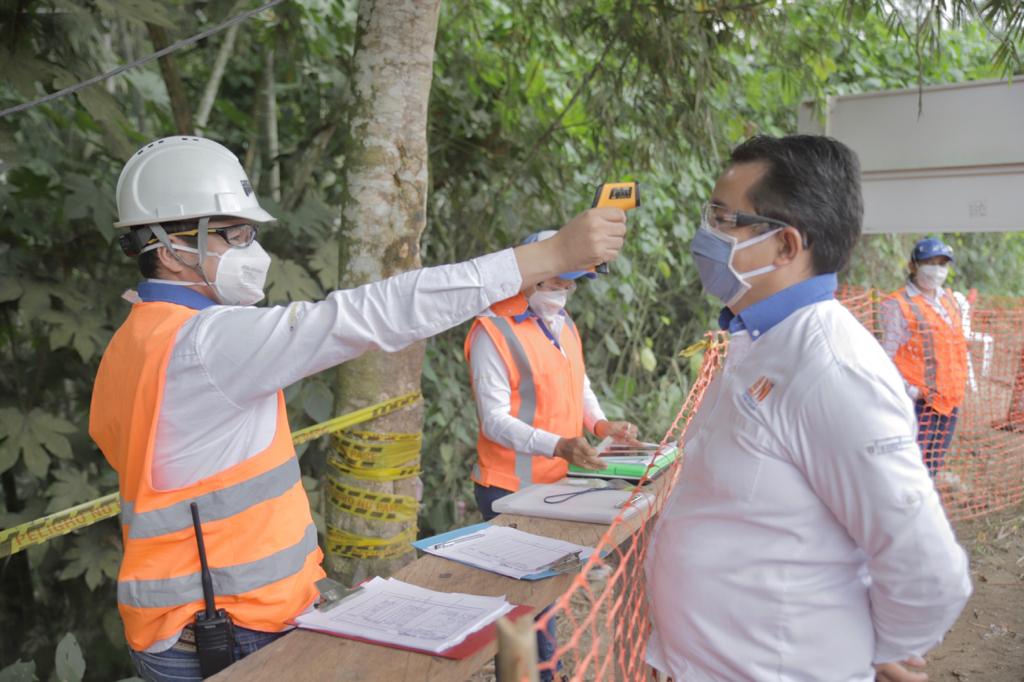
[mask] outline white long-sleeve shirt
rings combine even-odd
[[[869,332],[838,302],[830,300],[801,307],[753,341],[746,331],[733,335],[725,366],[709,387],[687,431],[681,475],[659,518],[645,565],[653,627],[647,659],[657,668],[688,682],[735,682],[740,680],[833,681],[873,682],[872,664],[896,661],[923,654],[938,643],[961,611],[971,591],[967,557],[955,539],[916,445],[914,412],[895,367]]]
[[[511,415],[511,387],[507,368],[491,338],[476,328],[470,341],[470,368],[478,416],[483,434],[492,441],[513,451],[553,457],[553,453],[561,436],[532,426]],[[589,377],[584,375],[583,395],[584,427],[592,433],[596,423],[606,418],[592,389]],[[564,325],[559,325],[560,333],[573,333]]]
[[[481,313],[492,304],[516,294],[523,284],[512,249],[460,263],[418,270],[349,290],[335,291],[319,302],[296,302],[285,306],[265,307],[214,306],[201,310],[180,329],[169,361],[154,450],[153,479],[156,489],[178,489],[231,467],[267,448],[275,432],[277,404],[276,392],[298,380],[372,350],[397,351],[418,340],[433,336]]]

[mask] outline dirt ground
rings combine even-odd
[[[942,644],[929,654],[927,670],[931,682],[1024,682],[1024,504],[1012,509],[991,514],[984,518],[955,523],[957,537],[970,554],[974,593],[963,613]],[[599,616],[595,631],[600,660],[610,654],[608,628],[599,624],[606,619]],[[593,608],[589,598],[577,593],[572,600],[576,617],[582,618]],[[472,682],[495,682],[493,663],[489,664],[471,678]],[[571,627],[566,618],[559,618],[559,639],[566,642]],[[590,583],[596,595],[602,591],[605,576],[598,573]],[[593,645],[593,639],[588,632],[579,648],[587,652]],[[563,659],[570,674],[574,662]],[[617,674],[608,679],[622,679]]]
[[[930,682],[1024,682],[1024,505],[1007,511],[994,513],[988,517],[956,524],[957,537],[970,553],[974,593],[963,613],[940,646],[928,654],[928,669]]]

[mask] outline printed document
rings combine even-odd
[[[590,557],[595,549],[502,526],[489,526],[483,530],[423,548],[426,552],[510,577],[518,579],[548,570],[563,571],[577,568]]]
[[[443,593],[412,585],[396,579],[375,577],[354,593],[326,611],[315,610],[296,616],[295,621],[298,627],[349,636],[435,653],[443,652],[462,642],[467,636],[493,622],[513,608],[503,597],[487,597],[456,593]]]

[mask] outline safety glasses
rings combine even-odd
[[[712,202],[706,202],[702,208],[702,215],[703,223],[715,229],[722,231],[728,231],[738,227],[764,224],[779,227],[787,227],[788,223],[775,219],[751,213],[739,211],[732,211],[722,205]]]
[[[251,245],[257,236],[259,227],[252,224],[245,223],[226,227],[208,228],[208,232],[217,234],[228,243],[231,247],[238,248],[245,248]],[[198,236],[198,228],[190,230],[169,233],[173,236]],[[158,240],[154,237],[147,244],[155,244]]]

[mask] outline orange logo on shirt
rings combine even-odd
[[[762,402],[768,395],[774,387],[774,383],[766,377],[762,376],[752,385],[747,389],[746,394],[754,401],[758,403]]]

